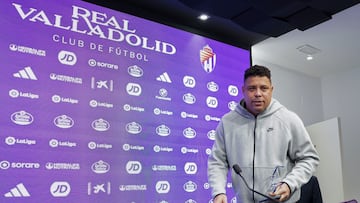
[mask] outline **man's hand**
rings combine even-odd
[[[286,200],[290,197],[290,193],[291,193],[289,186],[285,183],[280,183],[282,184],[278,185],[275,191],[276,192],[272,192],[268,194],[271,196],[274,196],[279,195],[280,197],[279,201],[282,202]]]
[[[227,196],[224,194],[220,194],[218,195],[213,199],[213,203],[227,203]]]

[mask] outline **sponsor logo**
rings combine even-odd
[[[206,100],[206,103],[208,107],[213,108],[217,108],[218,104],[218,102],[217,98],[210,96],[208,96]]]
[[[56,139],[53,139],[49,140],[49,146],[54,148],[57,147],[76,147],[77,145],[77,143],[76,142],[66,141],[60,141]]]
[[[80,170],[80,164],[78,163],[69,163],[53,162],[47,162],[45,166],[46,169],[49,170]]]
[[[209,73],[213,72],[214,69],[216,64],[216,55],[213,51],[211,47],[208,45],[207,45],[203,47],[204,48],[200,50],[200,61],[202,66],[205,71],[205,72]]]
[[[13,77],[24,79],[34,80],[38,80],[36,76],[30,66],[29,66],[13,74]]]
[[[128,74],[134,77],[142,77],[143,75],[143,71],[139,66],[135,65],[131,66],[129,66],[127,70],[128,70]]]
[[[207,89],[212,92],[217,92],[219,89],[219,85],[213,81],[211,81],[207,83]]]
[[[212,150],[210,148],[206,148],[205,153],[208,155],[210,155]]]
[[[209,115],[205,115],[205,120],[208,121],[219,121],[222,120],[218,117],[213,116]]]
[[[110,165],[106,162],[102,160],[100,160],[92,164],[91,168],[94,173],[101,174],[107,173],[110,169]]]
[[[78,77],[76,77],[65,75],[58,74],[54,73],[50,73],[50,76],[49,76],[51,80],[54,80],[64,82],[78,84],[82,84],[82,78]]]
[[[210,184],[206,182],[205,184],[204,182],[203,188],[207,190],[208,189],[210,188]]]
[[[99,107],[109,108],[113,108],[114,105],[110,103],[104,102],[94,100],[90,100],[92,101],[89,101],[89,105],[94,108]]]
[[[70,184],[68,182],[62,181],[54,181],[50,187],[50,192],[52,196],[57,197],[67,197],[69,194],[71,190]]]
[[[27,189],[26,188],[23,183],[21,183],[17,184],[14,188],[11,188],[9,192],[8,192],[3,195],[7,198],[16,197],[29,197],[31,196]]]
[[[72,66],[76,64],[77,60],[76,54],[72,52],[63,50],[58,53],[58,58],[59,62],[65,65],[69,65]]]
[[[124,111],[132,111],[143,112],[146,110],[142,107],[132,106],[128,104],[125,104],[123,107]]]
[[[183,77],[183,82],[184,86],[191,88],[194,88],[196,85],[196,81],[194,77],[190,76],[187,76],[187,75]]]
[[[230,182],[228,182],[226,186],[228,188],[232,188],[232,183]]]
[[[126,165],[126,170],[128,174],[140,174],[142,170],[142,166],[140,162],[138,161],[128,161]]]
[[[110,182],[106,182],[100,183],[95,184],[91,182],[88,182],[87,193],[89,195],[96,195],[105,194],[110,195],[111,193],[111,184]]]
[[[157,81],[168,83],[172,83],[172,81],[169,76],[167,72],[165,72],[163,73],[156,78]]]
[[[24,53],[29,54],[40,56],[46,56],[46,52],[45,50],[37,49],[33,48],[20,45],[12,44],[10,44],[9,47],[10,50],[16,52]]]
[[[186,174],[190,174],[192,175],[197,173],[197,166],[195,162],[186,162],[184,166],[184,170]]]
[[[194,148],[181,147],[181,153],[185,154],[190,153],[195,153],[193,154],[198,153],[199,150]]]
[[[97,61],[94,59],[89,59],[88,61],[88,65],[91,67],[95,67],[104,68],[112,70],[117,70],[119,69],[118,65],[104,62],[98,61]]]
[[[183,130],[183,135],[187,138],[192,139],[196,137],[196,131],[190,127],[186,128]]]
[[[198,115],[196,114],[184,112],[181,112],[181,117],[184,118],[190,118],[197,119],[198,117]]]
[[[158,99],[162,100],[171,101],[171,98],[170,97],[166,97],[168,96],[168,92],[165,88],[161,88],[158,93],[160,94],[158,95],[156,95],[155,98]]]
[[[30,125],[34,120],[33,116],[29,113],[23,110],[20,111],[16,112],[15,111],[12,115],[11,113],[11,118],[12,122],[13,122],[18,125]]]
[[[68,97],[63,97],[59,95],[53,95],[51,99],[52,99],[52,102],[56,103],[60,103],[60,102],[64,103],[77,104],[79,103],[79,100]]]
[[[135,122],[131,122],[131,123],[126,124],[125,128],[128,133],[133,134],[137,134],[141,133],[142,129],[141,125],[140,124]]]
[[[196,102],[196,98],[193,94],[189,93],[187,93],[183,95],[183,101],[188,104],[194,104]]]
[[[14,145],[16,143],[16,139],[13,137],[9,137],[5,138],[5,143],[9,145]]]
[[[142,92],[142,89],[140,85],[136,83],[128,83],[126,86],[126,90],[129,95],[136,96],[140,96]]]
[[[132,150],[139,151],[144,151],[145,147],[144,146],[136,145],[132,145],[125,143],[127,144],[123,144],[123,147],[122,147],[124,151],[128,151]]]
[[[176,171],[177,169],[176,170],[176,165],[153,165],[152,168],[153,171]]]
[[[62,115],[55,117],[53,122],[57,127],[65,129],[70,128],[74,125],[74,120],[70,117],[66,115]]]
[[[155,186],[156,192],[160,194],[164,194],[169,193],[170,189],[170,183],[167,181],[157,181]]]
[[[187,192],[193,192],[197,190],[197,186],[195,182],[191,181],[186,182],[183,186],[184,190]]]
[[[147,185],[120,185],[119,188],[119,190],[123,192],[126,191],[146,191],[147,189]]]
[[[22,144],[29,145],[34,145],[36,144],[36,140],[29,139],[25,138],[21,139],[10,136],[5,138],[5,143],[8,145]]]
[[[153,112],[154,112],[155,115],[161,115],[159,114],[171,116],[173,115],[173,112],[166,110],[165,110],[158,108],[154,108]]]
[[[11,166],[10,162],[9,162],[5,160],[4,160],[0,162],[0,168],[4,170],[9,169]]]
[[[215,140],[216,131],[215,130],[211,130],[207,132],[207,137],[211,140]]]
[[[154,145],[153,148],[154,152],[158,152],[156,153],[161,152],[172,152],[173,150],[173,148],[169,147],[165,147],[157,145]]]
[[[97,143],[93,141],[90,141],[88,144],[88,148],[92,150],[99,149],[110,149],[112,148],[112,144],[102,143]]]
[[[10,168],[17,169],[38,169],[40,168],[40,164],[35,162],[10,162],[8,161],[4,160],[0,162],[0,169],[1,169],[5,170]]]
[[[95,77],[91,77],[91,89],[105,89],[111,92],[112,92],[114,88],[112,87],[114,86],[113,83],[114,83],[113,80],[96,80],[96,78]]]
[[[237,96],[239,92],[239,91],[237,87],[233,85],[229,85],[228,87],[228,91],[229,95],[233,96]]]
[[[24,97],[24,98],[35,99],[39,99],[39,95],[28,92],[22,92],[15,89],[11,89],[9,92],[9,96],[13,98]]]
[[[160,136],[165,136],[163,137],[168,136],[169,136],[171,132],[170,128],[167,126],[163,124],[159,126],[156,128],[156,134]]]
[[[237,105],[237,102],[233,101],[230,101],[228,104],[228,108],[231,110],[235,110]]]
[[[110,123],[104,119],[100,118],[95,120],[91,123],[92,128],[97,131],[101,131],[101,132],[109,130],[110,126]]]

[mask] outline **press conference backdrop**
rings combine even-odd
[[[164,203],[198,203],[211,202],[210,190],[207,181],[207,160],[214,138],[214,131],[222,115],[233,109],[241,97],[240,92],[244,69],[250,65],[250,51],[235,47],[207,38],[123,13],[79,1],[67,0],[58,1],[40,0],[2,0],[0,4],[0,82],[0,126],[0,202],[79,202]],[[231,184],[227,184],[229,200],[235,202]]]

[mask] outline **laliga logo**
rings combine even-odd
[[[200,60],[203,68],[207,73],[211,73],[214,69],[216,64],[216,55],[213,51],[211,47],[209,45],[205,45],[201,51],[200,49]]]

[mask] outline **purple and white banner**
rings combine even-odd
[[[211,202],[210,190],[207,181],[207,160],[214,138],[215,129],[222,115],[233,109],[241,97],[241,87],[244,69],[250,66],[250,52],[207,38],[123,13],[80,1],[68,0],[1,0],[0,5],[0,106],[0,202],[68,202],[165,203],[198,203]],[[229,201],[235,202],[230,182],[228,183]]]

